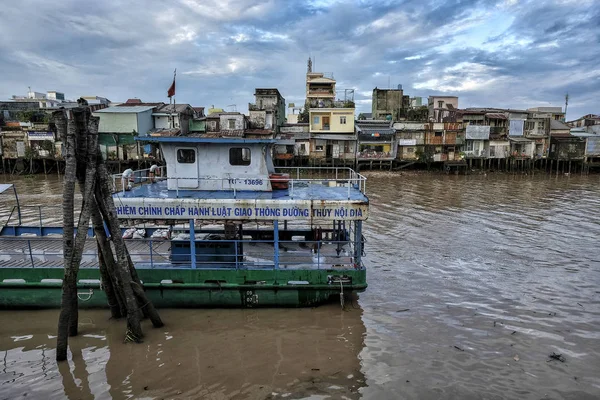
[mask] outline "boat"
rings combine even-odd
[[[148,296],[157,307],[292,307],[313,306],[364,291],[367,287],[362,224],[368,217],[369,200],[366,194],[366,178],[350,168],[274,168],[272,158],[273,139],[217,138],[159,136],[138,138],[142,145],[150,144],[160,147],[166,166],[114,176],[114,201],[131,256]],[[0,308],[60,308],[63,271],[62,258],[62,227],[58,224],[45,224],[41,205],[36,223],[23,223],[21,216],[23,207],[18,202],[0,231]],[[78,297],[82,308],[107,307],[107,302],[102,288],[93,229],[90,228],[78,277]],[[10,192],[11,185],[5,185],[0,191]]]

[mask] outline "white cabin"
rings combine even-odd
[[[273,191],[269,175],[275,173],[271,152],[274,140],[250,139],[213,139],[178,137],[162,137],[155,140],[160,143],[167,166],[167,189],[172,190],[206,190],[213,191],[226,190]]]

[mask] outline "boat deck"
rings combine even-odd
[[[284,241],[279,243],[279,269],[317,270],[322,269],[354,269],[351,244],[347,242],[320,242],[315,253],[311,242]],[[24,236],[0,239],[0,268],[63,268],[63,258],[62,239],[59,235],[51,237]],[[207,254],[214,261],[202,261],[202,255],[197,255],[196,268],[256,269],[275,269],[275,254],[272,242],[264,241],[237,241],[243,245],[243,254]],[[188,269],[192,268],[189,258],[184,262],[172,261],[171,248],[174,243],[190,243],[187,240],[131,239],[126,241],[131,257],[137,268],[181,268]],[[95,239],[87,239],[80,268],[98,268],[98,252]],[[222,240],[213,243],[227,243]]]
[[[159,181],[153,184],[148,183],[133,187],[130,191],[121,191],[114,194],[115,198],[183,199],[212,199],[216,200],[227,199],[260,200],[270,199],[282,201],[302,200],[351,201],[368,202],[367,196],[355,185],[348,186],[348,182],[344,185],[340,183],[336,186],[330,186],[331,180],[323,179],[324,180],[302,181],[295,182],[293,186],[286,190],[275,190],[271,192],[230,190],[207,191],[203,190],[167,190],[167,180]]]

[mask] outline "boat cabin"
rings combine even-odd
[[[160,144],[169,174],[167,178],[167,189],[172,190],[182,189],[191,190],[232,190],[271,191],[273,188],[269,177],[275,173],[270,150],[274,140],[175,138],[161,138]]]

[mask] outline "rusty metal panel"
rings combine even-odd
[[[447,130],[461,130],[462,128],[462,124],[457,122],[448,122],[444,123],[444,129]]]

